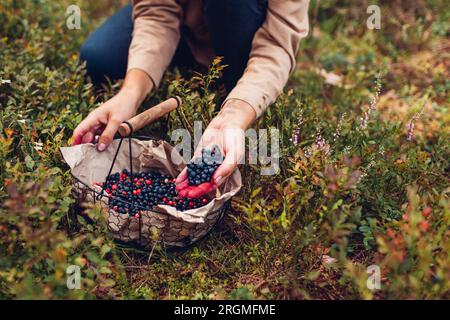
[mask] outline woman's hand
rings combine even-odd
[[[94,110],[78,125],[73,134],[73,145],[93,142],[95,136],[101,134],[97,148],[99,151],[103,151],[112,141],[114,136],[122,122],[129,119],[135,115],[136,111],[136,105],[130,101],[126,94],[121,91],[115,96]]]
[[[176,179],[176,183],[178,192],[181,197],[197,198],[212,191],[223,183],[235,170],[245,154],[245,131],[256,118],[256,113],[252,107],[244,101],[238,100],[229,100],[221,111],[210,123],[202,136],[201,140],[194,154],[194,158],[201,156],[201,152],[202,148],[211,149],[212,146],[217,145],[224,156],[224,160],[214,173],[210,182],[203,183],[197,186],[188,186],[188,180],[187,167],[182,171]]]
[[[122,122],[130,119],[135,115],[138,107],[152,87],[152,81],[146,73],[137,69],[133,69],[128,72],[123,86],[117,95],[110,99],[94,110],[75,128],[73,135],[73,145],[93,142],[96,135],[100,135],[97,147],[98,151],[102,151],[106,149],[108,145],[112,142],[114,136]]]

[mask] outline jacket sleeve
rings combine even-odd
[[[180,27],[182,16],[182,7],[174,0],[132,0],[134,26],[131,44],[129,49],[127,70],[136,69],[142,70],[148,74],[156,86],[158,86],[162,78],[164,72],[169,65],[175,53],[180,37]]]
[[[243,75],[229,95],[224,103],[231,99],[237,99],[242,100],[250,104],[255,110],[258,118],[264,112],[271,103],[273,103],[286,84],[290,73],[294,70],[296,62],[296,55],[298,50],[300,39],[306,36],[308,32],[308,10],[309,0],[269,0],[268,9],[266,20],[257,32],[253,40],[249,60]]]

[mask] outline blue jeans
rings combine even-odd
[[[222,80],[227,90],[231,90],[242,75],[246,67],[254,35],[265,20],[267,9],[267,0],[203,0],[203,12],[208,30],[212,47],[216,55],[224,57],[223,63],[229,66],[224,71]],[[106,21],[90,35],[81,48],[80,55],[82,61],[86,61],[88,74],[96,85],[105,82],[105,76],[112,80],[123,79],[126,73],[128,52],[132,37],[133,26],[132,19],[132,6],[128,5],[120,10]],[[171,66],[185,66],[192,67],[196,65],[190,49],[182,38],[172,61]]]

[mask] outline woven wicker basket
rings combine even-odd
[[[78,203],[82,203],[91,202],[100,205],[108,224],[108,229],[116,239],[145,248],[150,246],[156,241],[162,241],[167,247],[182,247],[190,245],[204,237],[220,220],[224,215],[230,204],[229,200],[225,202],[222,206],[214,210],[209,211],[204,222],[189,222],[171,215],[163,211],[155,209],[150,211],[146,210],[139,211],[139,218],[131,217],[127,215],[121,214],[108,207],[109,196],[105,195],[101,195],[101,191],[94,189],[75,177],[73,178],[74,186],[73,191]]]
[[[164,205],[155,206],[152,210],[139,210],[137,217],[119,213],[109,207],[110,196],[100,187],[93,182],[102,181],[112,173],[119,172],[126,168],[133,172],[157,171],[175,177],[184,167],[181,157],[167,142],[142,136],[132,138],[133,132],[149,124],[180,105],[180,100],[177,98],[166,101],[142,113],[124,124],[119,131],[122,137],[113,141],[106,151],[98,153],[94,144],[79,145],[60,149],[64,160],[70,165],[74,186],[73,191],[78,203],[89,202],[99,204],[105,216],[109,230],[114,237],[124,242],[146,248],[150,247],[156,242],[162,242],[168,247],[182,247],[190,245],[202,238],[219,222],[229,207],[231,197],[238,192],[241,186],[241,176],[238,170],[212,195],[208,195],[210,202],[202,207],[181,212],[174,208]],[[177,159],[173,160],[174,153]],[[174,165],[173,162],[182,164]]]

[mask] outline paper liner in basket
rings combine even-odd
[[[151,211],[141,212],[141,229],[139,233],[139,219],[118,213],[113,210],[107,210],[106,215],[109,229],[115,237],[125,241],[133,241],[150,242],[155,232],[169,245],[180,246],[196,241],[210,230],[220,217],[219,214],[227,200],[237,193],[242,185],[240,171],[236,170],[216,192],[214,199],[202,207],[185,211],[179,211],[173,207],[165,205],[158,205]],[[84,144],[71,147],[60,148],[62,156],[71,169],[71,174],[91,188],[97,191],[102,189],[94,183],[105,181],[120,140],[114,140],[104,152],[97,152],[95,144]],[[157,141],[153,140],[143,141],[132,138],[132,157],[133,171],[138,172],[154,170],[176,177],[185,166],[181,156],[171,145],[164,141]],[[119,172],[126,168],[129,169],[129,140],[124,139],[111,173]],[[93,201],[92,196],[88,197],[88,193],[82,193],[87,197],[81,201]]]

